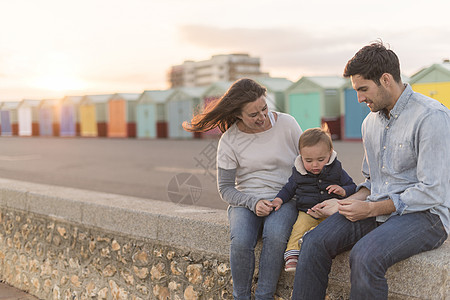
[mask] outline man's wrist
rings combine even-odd
[[[369,207],[369,217],[375,217],[377,216],[390,214],[395,211],[395,207],[393,201],[390,199],[376,202],[368,201]]]
[[[368,217],[374,217],[378,216],[376,214],[376,202],[373,202],[369,201],[368,204],[369,210]]]

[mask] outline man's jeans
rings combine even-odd
[[[387,221],[378,226],[374,217],[355,222],[351,222],[338,213],[329,217],[304,237],[295,276],[293,294],[292,299],[305,299],[309,300],[324,299],[328,282],[328,277],[334,257],[343,252],[352,249],[350,253],[351,281],[351,288],[350,299],[387,299],[388,293],[388,287],[385,275],[388,268],[398,262],[419,253],[437,248],[446,240],[447,234],[442,223],[437,215],[426,211],[390,217]]]
[[[255,260],[254,249],[262,230],[262,235],[263,245],[260,257],[258,282],[255,294],[255,299],[272,299],[275,292],[278,280],[284,261],[283,256],[290,233],[298,214],[294,200],[287,203],[283,204],[279,210],[273,212],[266,217],[258,217],[251,211],[244,207],[230,207],[228,211],[228,216],[230,224],[231,241],[230,256],[230,262],[233,281],[233,293],[234,299],[251,299],[251,290],[252,282],[255,266]]]

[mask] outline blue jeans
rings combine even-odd
[[[231,271],[233,282],[233,293],[234,299],[251,299],[251,292],[252,282],[255,266],[255,257],[254,250],[259,237],[262,233],[263,244],[259,262],[259,274],[257,287],[255,293],[255,299],[273,299],[279,277],[284,261],[283,256],[292,227],[297,217],[298,212],[295,205],[295,201],[290,201],[282,205],[280,209],[265,217],[259,217],[247,208],[243,207],[229,207],[228,212],[231,239],[230,258]]]
[[[387,299],[388,293],[388,287],[385,275],[388,268],[398,262],[419,253],[437,248],[446,240],[447,234],[439,217],[427,211],[400,215],[396,215],[389,218],[385,223],[377,224],[374,217],[355,222],[351,222],[338,213],[329,217],[304,237],[297,266],[292,299],[305,299],[309,300],[324,299],[328,282],[328,277],[334,257],[343,252],[352,249],[350,253],[351,283],[350,299]]]

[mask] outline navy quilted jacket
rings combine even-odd
[[[330,185],[336,184],[342,187],[346,192],[346,198],[356,191],[356,185],[348,174],[342,168],[341,162],[336,157],[335,151],[334,154],[327,165],[322,169],[321,173],[316,175],[306,171],[303,166],[300,155],[297,157],[295,165],[293,168],[292,174],[288,181],[276,196],[282,199],[284,203],[296,196],[297,209],[305,212],[317,204],[325,200],[333,198],[341,199],[342,197],[333,193],[329,194],[326,188]]]

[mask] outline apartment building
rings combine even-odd
[[[219,81],[234,81],[240,78],[249,77],[268,76],[268,73],[264,73],[260,71],[260,58],[255,57],[251,57],[247,54],[228,54],[226,55],[215,55],[211,57],[211,59],[203,61],[186,61],[181,65],[172,66],[168,73],[168,80],[171,88],[183,86],[189,87],[202,86],[206,86]]]

